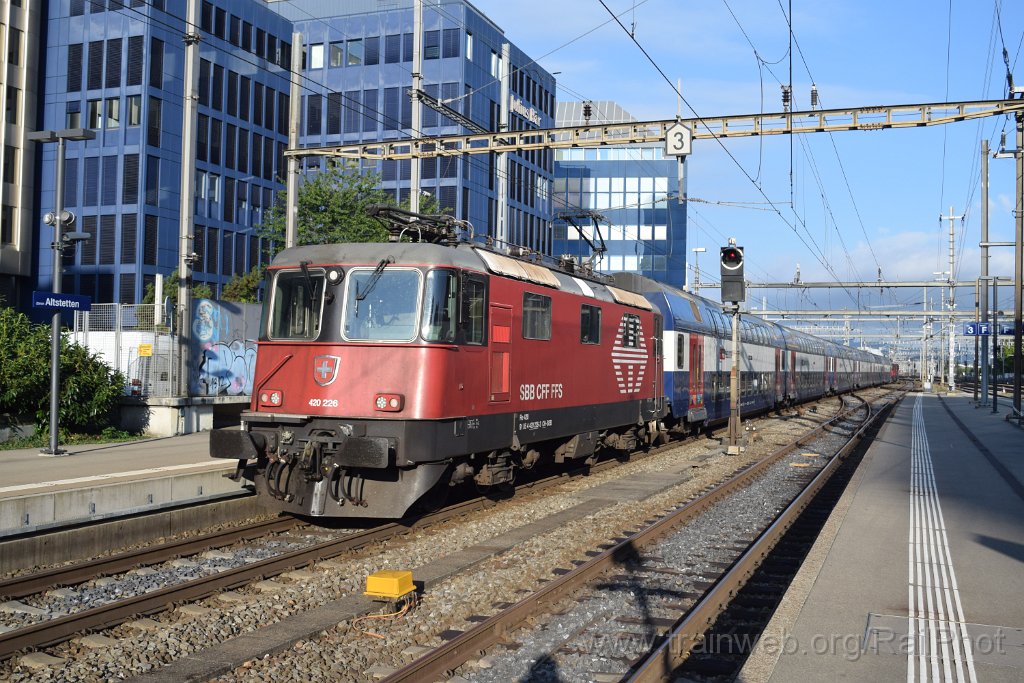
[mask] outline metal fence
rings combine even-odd
[[[166,306],[153,304],[111,304],[93,304],[92,311],[76,311],[71,339],[100,355],[107,364],[126,376],[125,394],[144,397],[178,397],[179,341],[171,327]],[[190,335],[188,393],[192,396],[251,396],[260,313],[260,305],[240,304],[195,298],[192,305],[193,315]]]
[[[75,315],[72,339],[97,354],[109,365],[126,376],[125,395],[157,397],[168,397],[176,395],[177,377],[178,341],[166,323],[162,305],[150,304],[110,304],[93,304],[91,311],[77,311]]]

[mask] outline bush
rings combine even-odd
[[[6,307],[0,307],[0,415],[5,415],[4,421],[11,422],[16,417],[33,416],[41,431],[49,426],[50,350],[49,326],[32,324],[26,316]],[[126,381],[85,347],[71,343],[62,334],[60,361],[61,384],[59,414],[62,431],[74,432],[99,433],[110,426],[113,413]]]

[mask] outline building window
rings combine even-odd
[[[335,42],[331,42],[329,48],[329,66],[333,68],[342,67],[344,64],[344,41],[337,41]]]
[[[459,57],[460,39],[460,33],[459,29],[445,29],[443,33],[443,38],[442,57],[449,58]]]
[[[89,100],[87,103],[87,127],[93,129],[99,129],[102,125],[102,100]]]
[[[22,35],[22,31],[10,26],[8,38],[8,65],[21,65],[20,55],[21,51]]]
[[[0,244],[14,244],[14,212],[12,206],[5,204],[0,207]]]
[[[324,65],[324,45],[322,44],[310,45],[309,58],[309,69],[322,69]]]
[[[584,304],[581,307],[581,326],[580,341],[584,344],[600,344],[601,318],[601,307]]]
[[[551,297],[525,292],[523,296],[523,312],[522,335],[524,339],[551,340]]]
[[[412,33],[402,34],[402,62],[412,62],[412,53],[413,37]]]
[[[67,102],[66,109],[66,128],[77,128],[81,127],[80,102],[76,100]]]
[[[18,111],[20,92],[14,85],[8,85],[6,89],[5,114],[5,121],[10,124],[18,124]]]
[[[115,129],[120,127],[120,102],[119,98],[111,98],[106,100],[106,128],[111,129]]]
[[[220,201],[220,177],[218,174],[210,173],[208,177],[207,188],[207,193],[209,201],[215,203]]]
[[[77,92],[81,91],[82,75],[83,45],[82,43],[68,45],[67,73],[66,80],[66,90],[69,92]]]
[[[493,78],[498,78],[500,75],[500,58],[497,52],[491,50],[491,56],[490,73]]]
[[[424,59],[438,59],[440,56],[440,30],[424,31]]]
[[[141,125],[141,94],[127,95],[126,102],[127,126],[132,127]]]
[[[17,149],[10,145],[5,145],[3,159],[3,181],[7,183],[17,183]]]
[[[379,64],[380,52],[380,40],[378,36],[370,37],[365,39],[365,65],[375,65]]]
[[[350,66],[361,66],[364,60],[363,45],[363,41],[360,39],[355,39],[347,41],[347,64]]]
[[[401,61],[401,34],[385,35],[385,64],[396,63]]]
[[[164,42],[156,38],[151,38],[150,63],[150,86],[156,88],[163,88],[164,64]]]
[[[147,132],[147,144],[159,148],[162,128],[162,101],[158,98],[150,96],[149,101],[149,108]]]
[[[118,38],[116,39],[108,40],[106,44],[106,78],[105,87],[112,88],[120,87],[121,83],[121,74],[122,40]]]

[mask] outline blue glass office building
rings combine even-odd
[[[373,0],[293,0],[270,4],[295,22],[295,30],[303,35],[305,44],[302,146],[311,147],[379,140],[403,140],[412,137],[412,105],[407,93],[412,84],[413,2],[404,0],[382,4]],[[441,206],[455,216],[471,221],[478,235],[496,235],[498,217],[498,183],[505,183],[508,194],[507,241],[549,254],[551,248],[550,215],[552,152],[545,150],[509,155],[507,171],[501,178],[494,154],[439,157],[421,160],[421,189],[435,195]],[[486,131],[499,131],[501,104],[500,70],[503,43],[508,42],[502,31],[468,2],[426,2],[423,13],[423,91]],[[518,130],[553,127],[555,107],[555,79],[515,46],[509,44],[509,129]],[[383,187],[394,192],[398,201],[408,200],[410,161],[362,162],[381,175]],[[472,132],[443,114],[424,106],[421,136],[454,135]],[[307,158],[306,167],[319,165],[323,160]]]
[[[292,31],[302,32],[305,40],[301,147],[411,137],[412,0],[389,3],[386,11],[370,0],[269,2],[258,0],[201,2],[199,88],[195,193],[194,282],[210,284],[216,296],[231,277],[261,263],[264,249],[254,230],[282,187],[287,139]],[[92,236],[64,254],[64,291],[90,295],[98,302],[137,302],[157,273],[170,274],[178,266],[185,1],[161,0],[60,0],[49,3],[46,17],[45,84],[39,129],[90,128],[98,134],[94,141],[67,143],[64,203],[77,217],[76,228]],[[509,197],[508,241],[551,252],[551,151],[510,154],[507,174],[500,178],[494,155],[470,155],[423,160],[421,185],[455,215],[472,221],[479,235],[495,232],[499,183],[505,183]],[[498,130],[501,110],[499,72],[504,34],[469,3],[428,3],[424,16],[424,91],[487,130]],[[510,45],[510,109],[510,128],[551,127],[555,117],[554,78]],[[410,161],[363,162],[382,176],[383,185],[401,199],[408,198]],[[43,212],[54,206],[56,145],[41,147],[40,206]],[[36,242],[36,289],[50,288],[52,228],[42,226]],[[444,115],[425,108],[422,135],[458,134],[468,131]],[[323,162],[323,158],[306,158],[307,170]]]
[[[92,237],[64,254],[64,290],[89,295],[99,302],[137,302],[156,273],[170,274],[178,263],[184,47],[184,2],[128,0],[61,0],[48,7],[43,129],[88,128],[97,132],[96,140],[67,143],[64,205],[77,215],[77,228]],[[208,282],[215,292],[234,275],[258,263],[261,249],[253,229],[277,192],[287,138],[288,80],[284,65],[288,64],[291,23],[260,2],[222,2],[202,2],[199,117],[197,134],[194,260],[195,282]],[[43,152],[41,204],[44,211],[53,206],[55,146],[49,144]],[[48,288],[51,279],[50,246],[52,230],[44,227],[38,241],[38,288]]]
[[[575,148],[555,151],[554,210],[558,213],[596,212],[606,219],[599,227],[607,251],[596,265],[601,272],[635,272],[680,288],[686,284],[686,204],[680,201],[680,164],[675,157],[666,157],[661,145],[633,145],[620,147]],[[569,102],[558,104],[558,126],[627,122],[635,119],[613,102],[590,102],[590,119],[584,116],[584,102]],[[557,220],[554,225],[554,254],[568,255],[585,262],[591,255],[590,245],[568,221]],[[598,243],[592,221],[578,218],[574,221],[581,225],[587,238]]]

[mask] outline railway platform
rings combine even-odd
[[[154,511],[237,495],[242,489],[242,483],[233,481],[223,476],[234,470],[236,462],[211,459],[208,453],[209,432],[198,432],[185,435],[112,444],[65,446],[66,454],[57,457],[41,454],[38,448],[0,451],[4,472],[0,487],[0,540],[55,528],[103,520],[146,511]]]
[[[738,679],[743,682],[804,680],[1017,681],[1024,679],[1024,518],[1024,431],[1004,419],[1008,403],[993,414],[990,407],[977,407],[969,394],[934,395],[908,393],[883,427],[764,632]]]

